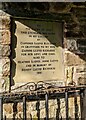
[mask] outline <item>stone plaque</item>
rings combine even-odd
[[[15,23],[15,24],[13,28],[14,34],[13,32],[12,48],[13,60],[15,65],[12,64],[12,72],[14,81],[18,83],[20,82],[23,83],[28,82],[47,81],[51,80],[64,81],[64,71],[63,52],[62,44],[63,34],[63,23],[62,23],[55,21],[38,20],[30,19],[23,19],[17,18],[12,21]]]

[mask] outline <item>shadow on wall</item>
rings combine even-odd
[[[10,78],[11,76],[11,80],[10,83],[11,81],[11,86],[13,86],[15,84],[13,78],[15,76],[16,64],[13,60],[16,56],[15,47],[16,49],[17,41],[17,37],[15,36],[16,26],[15,22],[12,22],[11,32],[12,30],[11,35],[12,35],[11,40],[11,58],[10,56],[11,62],[11,74]]]

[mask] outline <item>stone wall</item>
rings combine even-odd
[[[10,17],[15,16],[20,17],[18,16],[24,17],[35,18],[50,19],[64,21],[64,49],[65,69],[65,84],[68,85],[78,85],[85,84],[86,82],[85,80],[86,76],[86,56],[85,58],[86,52],[86,2],[84,3],[49,3],[45,2],[47,3],[3,3],[2,5],[3,9],[1,10],[4,10],[0,12],[0,19],[1,23],[0,28],[0,44],[1,42],[0,49],[0,80],[1,82],[0,87],[0,91],[4,91],[9,89],[10,73],[10,41],[13,39],[9,36],[11,35],[10,27],[12,27],[10,21]],[[15,105],[12,104],[4,105],[4,114],[8,117],[6,118],[11,118],[14,116],[17,118],[22,118],[22,103],[18,103],[17,107],[17,111],[13,110],[13,109]],[[27,113],[28,117],[38,118],[37,117],[36,103],[35,102],[33,103],[27,103]],[[51,101],[49,107],[50,113],[50,117],[55,117],[56,111],[56,109],[58,109],[57,101]],[[69,110],[71,114],[69,116],[73,118],[74,114],[74,105],[73,107],[74,100],[72,97],[69,103],[70,104],[70,108]],[[65,114],[65,105],[64,100],[61,100],[61,108],[60,117],[63,116],[64,118]],[[45,117],[44,102],[40,104],[41,113],[41,117]],[[78,116],[80,116],[80,109],[78,105]],[[78,104],[80,101],[78,97],[78,99]],[[29,112],[30,110],[30,114]]]
[[[86,69],[85,63],[86,65],[86,60],[85,56],[86,52],[86,15],[85,10],[86,12],[86,2],[78,3],[64,3],[66,2],[58,3],[60,2],[54,3],[50,3],[46,2],[46,3],[41,2],[37,3],[14,3],[14,4],[10,2],[11,3],[2,3],[2,10],[6,13],[5,15],[2,14],[1,16],[5,16],[4,18],[4,20],[2,19],[3,32],[2,35],[3,35],[2,40],[2,44],[0,47],[0,48],[2,52],[0,55],[1,56],[7,60],[10,61],[7,59],[10,54],[10,46],[9,48],[10,40],[10,33],[9,28],[11,27],[11,23],[9,26],[10,20],[10,16],[9,18],[7,17],[6,16],[6,14],[8,14],[12,17],[12,16],[23,17],[35,18],[50,19],[64,21],[64,42],[63,40],[64,48],[65,70],[65,83],[66,85],[73,84],[79,85],[80,84],[85,84],[86,73],[85,69]],[[8,72],[9,70],[9,62],[6,63],[8,64],[4,63],[4,64],[8,65],[6,69],[4,65],[3,75],[1,76],[5,75],[6,80],[2,82],[2,83],[8,80],[9,82],[9,76],[10,72]],[[3,60],[3,62],[4,62],[3,58],[1,61]],[[4,71],[7,70],[6,72]],[[8,83],[7,81],[6,84]],[[6,23],[5,21],[6,19]],[[78,69],[78,73],[77,71]],[[77,76],[78,74],[78,78]]]
[[[11,42],[10,37],[10,16],[5,13],[4,12],[0,10],[0,84],[1,82],[0,87],[0,92],[2,92],[6,90],[9,90],[9,83],[10,79],[9,81],[10,77],[9,79],[10,73],[10,60],[9,55],[10,57],[10,40]]]

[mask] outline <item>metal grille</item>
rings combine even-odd
[[[53,100],[55,99],[57,100],[58,108],[57,112],[56,113],[56,118],[54,119],[59,120],[62,118],[59,118],[60,108],[60,99],[64,98],[65,100],[65,110],[66,118],[64,119],[69,120],[69,103],[68,105],[69,98],[73,97],[74,99],[75,114],[75,118],[73,119],[77,120],[76,119],[78,120],[79,118],[78,119],[77,106],[77,98],[79,95],[80,99],[80,104],[81,118],[79,119],[83,120],[81,119],[86,119],[86,112],[85,114],[86,108],[86,86],[79,86],[77,87],[73,86],[61,87],[57,87],[49,85],[49,86],[45,88],[42,86],[44,85],[36,87],[38,86],[36,85],[35,90],[31,89],[28,91],[17,92],[13,92],[7,93],[9,92],[1,93],[0,96],[0,120],[3,120],[3,104],[6,103],[14,103],[14,107],[13,107],[15,110],[15,107],[18,102],[22,102],[23,104],[23,120],[27,120],[26,111],[27,105],[26,107],[26,102],[29,101],[29,102],[33,101],[37,101],[37,118],[38,120],[42,119],[40,117],[40,101],[43,100],[45,101],[45,109],[46,115],[45,120],[49,120],[49,100]],[[15,118],[15,114],[14,114],[14,118]],[[14,113],[16,113],[15,112],[13,109]],[[6,120],[6,116],[5,119]]]

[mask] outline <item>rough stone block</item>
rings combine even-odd
[[[66,61],[65,64],[69,66],[76,65],[81,65],[86,63],[86,61],[82,58],[84,57],[81,58],[80,56],[68,51],[65,52],[65,57]]]
[[[10,54],[10,46],[8,45],[0,45],[0,56],[4,57],[8,57]]]
[[[80,85],[86,84],[86,65],[80,65],[82,66],[78,65],[80,66],[75,67],[76,71],[75,76],[77,77],[75,77],[77,81],[77,84]]]
[[[67,39],[67,49],[74,52],[77,51],[77,43],[76,39]]]
[[[10,17],[11,16],[2,10],[0,10],[0,16],[6,17]],[[2,5],[2,4],[1,3],[1,5]]]
[[[7,76],[8,77],[4,77],[0,78],[0,92],[8,91],[9,89],[9,77]]]
[[[66,82],[65,80],[66,85],[71,85],[76,84],[76,81],[74,81],[74,70],[75,72],[74,66],[68,66],[66,67],[65,68],[65,78]]]
[[[13,103],[7,103],[9,104],[4,104],[3,107],[3,115],[4,119],[6,115],[6,119],[12,119],[13,117]]]
[[[0,59],[0,78],[2,75],[2,59]]]
[[[63,97],[60,101],[60,109],[61,115],[60,113],[60,118],[63,117],[61,118],[66,118],[65,107],[65,99]]]
[[[69,116],[71,119],[75,118],[75,109],[74,102],[74,98],[72,97],[73,98],[69,98]],[[80,118],[80,97],[75,98],[77,99],[77,106],[76,104],[77,108],[77,111],[76,111],[79,118]]]
[[[4,91],[4,87],[3,89],[5,81],[4,79],[0,77],[0,92],[3,92]]]
[[[86,84],[86,65],[79,65],[75,66],[66,66],[65,71],[66,86],[67,85],[81,85]]]
[[[10,28],[10,17],[4,16],[0,16],[0,30],[9,30]]]
[[[74,98],[72,97],[73,98],[69,98],[69,116],[70,118],[74,118],[75,117],[74,112]]]
[[[2,59],[2,75],[5,76],[9,76],[10,74],[10,59],[6,58]]]
[[[18,112],[16,115],[16,119],[22,120],[23,118],[23,112]]]
[[[0,30],[0,43],[3,44],[10,44],[11,40],[10,39],[10,31],[9,30],[5,30],[5,31]]]
[[[77,84],[80,85],[86,85],[86,75],[81,75],[80,77],[79,75],[78,82]]]
[[[23,106],[22,108],[23,104],[22,103],[18,103],[17,106],[17,111],[19,112],[23,112]]]
[[[13,114],[15,114],[15,118],[20,119],[24,118],[23,117],[23,110],[22,112],[23,104],[21,103],[17,103],[19,104],[14,105],[16,104],[5,104],[4,107],[4,111],[7,119],[8,117],[9,119],[12,118]],[[37,114],[37,109],[33,109],[30,107],[35,107],[31,105],[33,105],[33,103],[36,105],[36,102],[32,102],[27,102],[27,113],[26,111],[27,115],[28,120],[29,119],[33,118],[31,119],[38,119]],[[49,100],[49,118],[52,118],[52,120],[56,117],[56,113],[58,112],[56,112],[58,109],[57,100]],[[71,119],[74,118],[75,114],[74,105],[74,98],[69,98],[69,113],[70,111],[69,115]],[[60,109],[59,118],[65,118],[65,99],[60,99]],[[45,119],[46,115],[45,108],[45,103],[42,108],[38,108],[40,109],[40,117],[41,119]],[[78,110],[78,115],[80,118],[80,98],[77,98],[77,105],[79,109]],[[43,102],[45,102],[44,100]],[[13,109],[14,107],[14,111]],[[41,105],[41,102],[40,103]]]
[[[0,74],[1,78],[3,76],[9,76],[10,72],[10,59],[6,57],[7,58],[1,58],[0,61]]]
[[[9,114],[11,114],[13,111],[13,105],[9,103],[10,104],[4,104],[4,105],[3,108],[4,106],[4,111]]]

